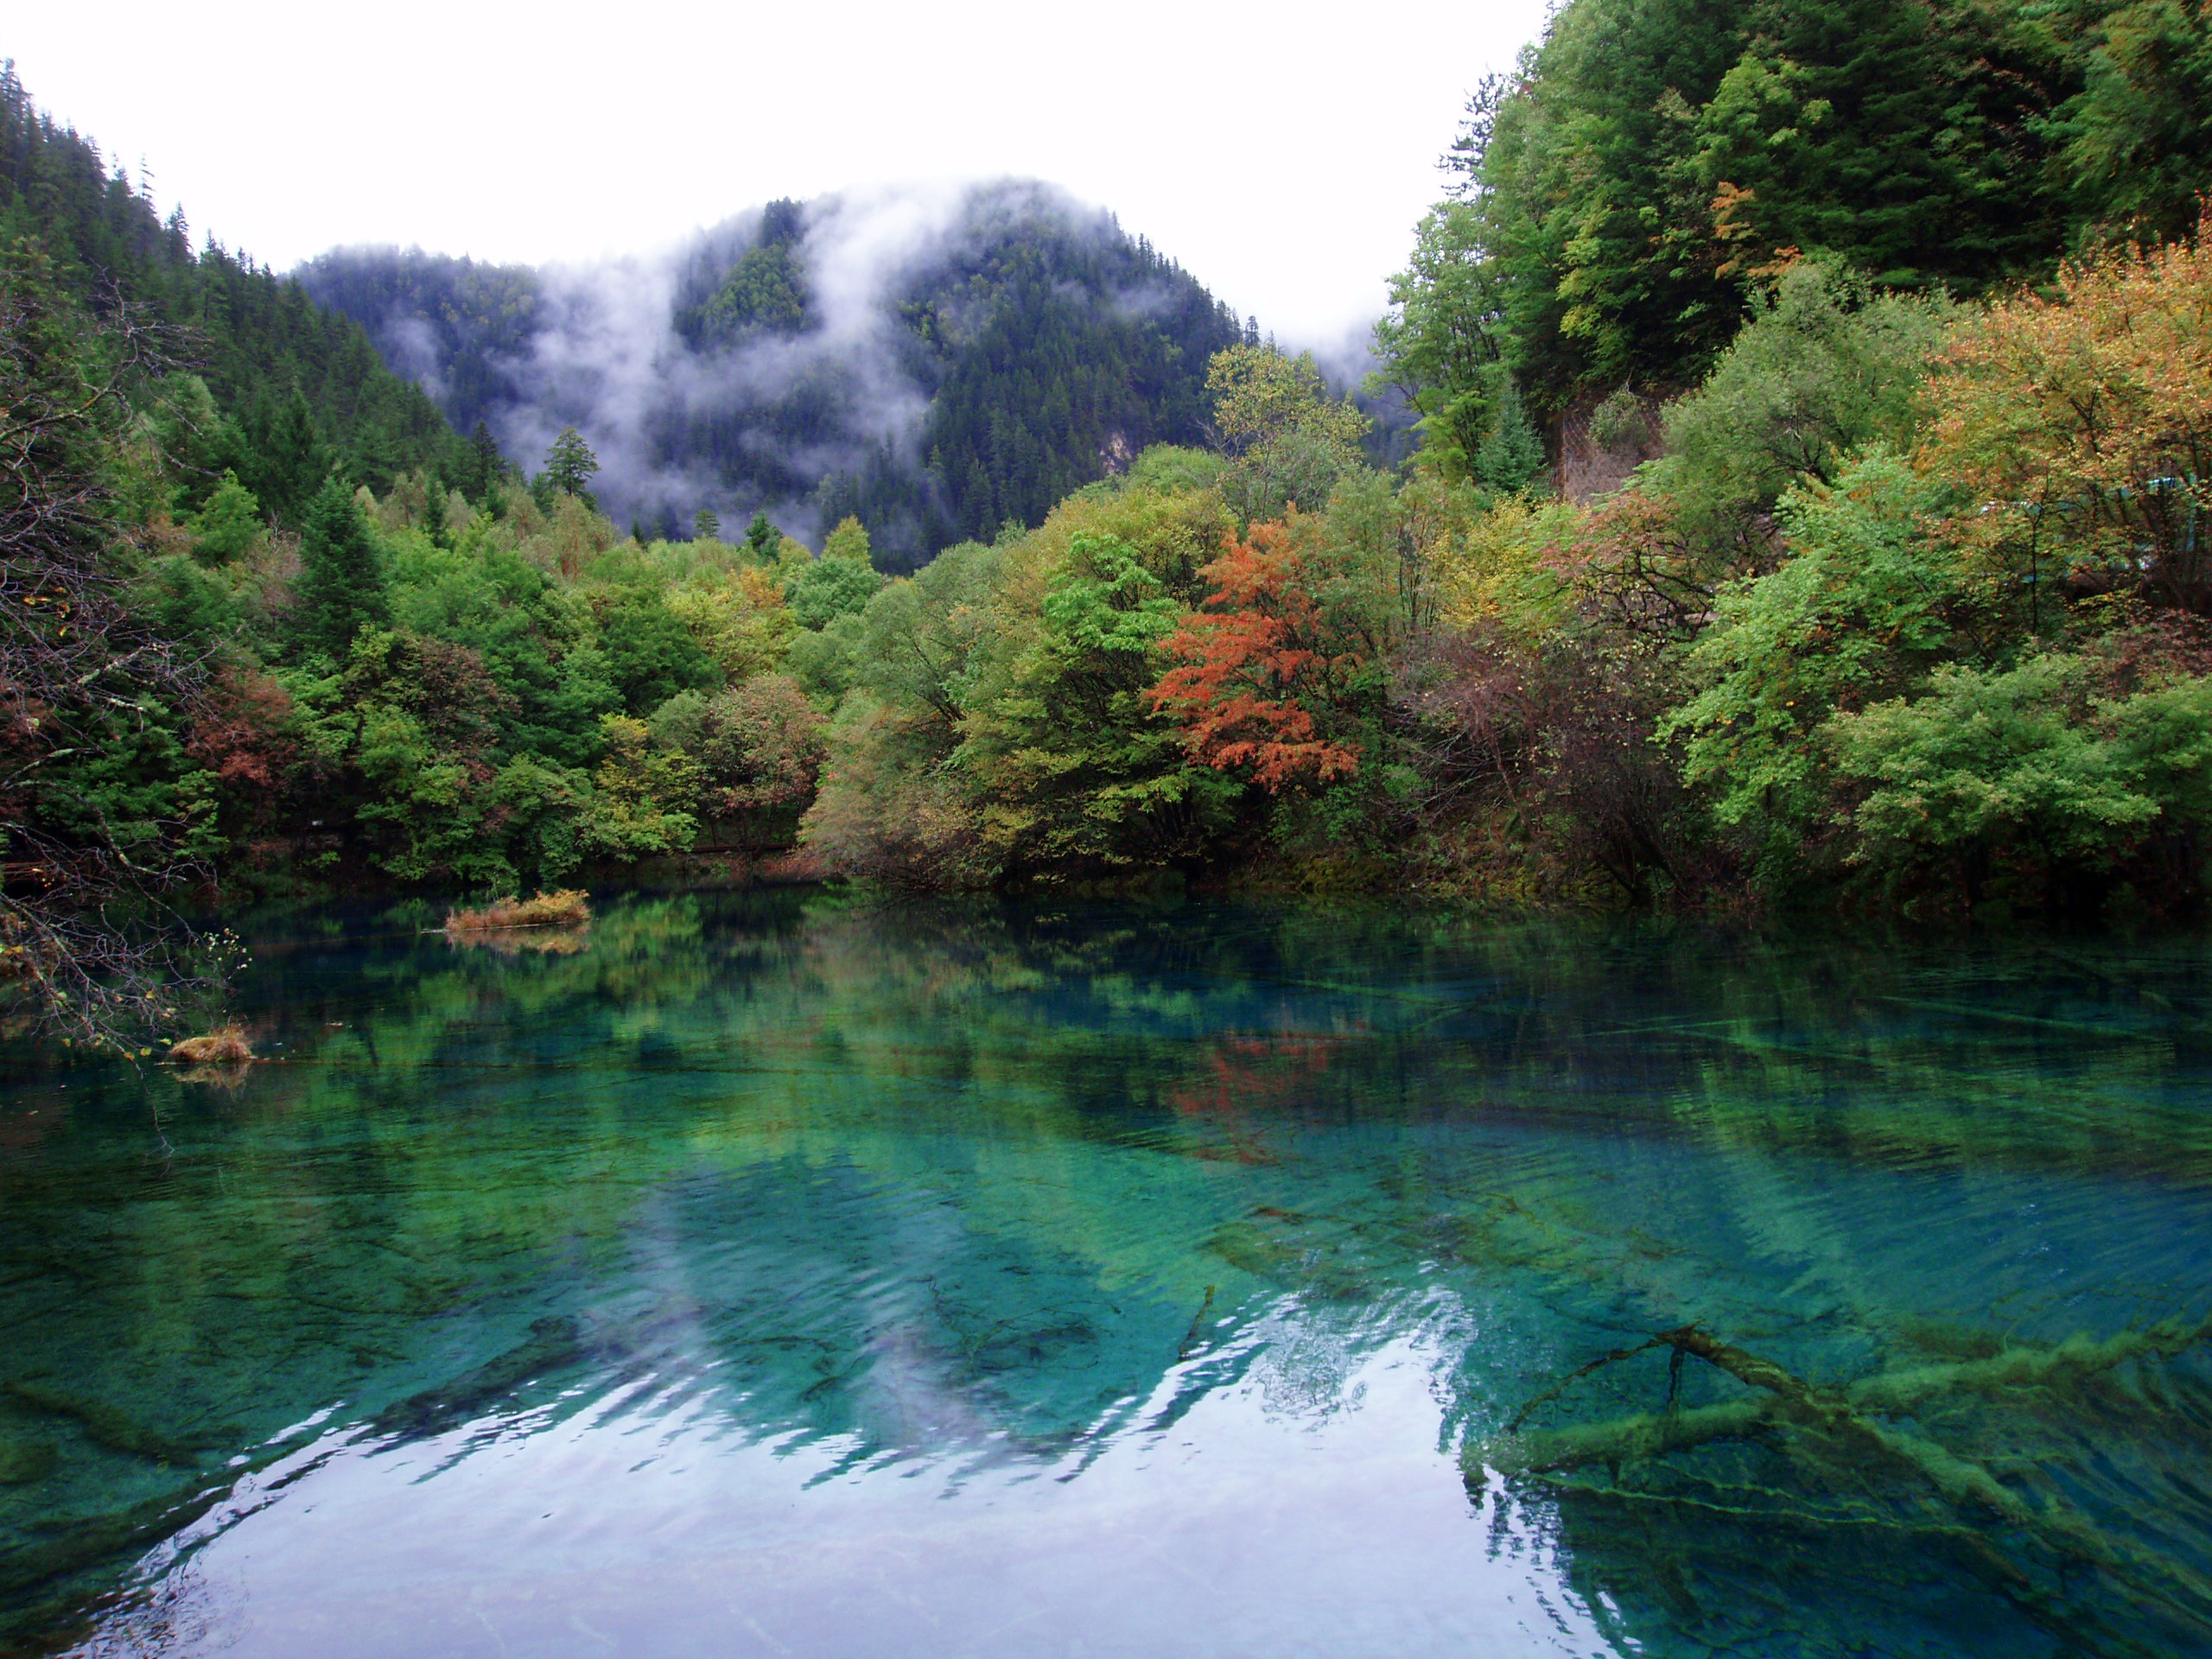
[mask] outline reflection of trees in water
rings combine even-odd
[[[136,1414],[207,1468],[322,1408],[398,1438],[594,1406],[613,1389],[651,1384],[651,1410],[705,1402],[745,1433],[834,1441],[853,1459],[957,1454],[1067,1460],[1248,1377],[1282,1411],[1323,1411],[1377,1344],[1411,1336],[1459,1359],[1438,1379],[1449,1433],[1490,1445],[1517,1408],[1591,1359],[1691,1324],[1817,1389],[2140,1328],[2204,1287],[2186,1211],[2212,1162],[2212,1127],[2197,1116],[2207,994],[2202,952],[2177,944],[2108,962],[1560,925],[1480,930],[1382,911],[877,906],[826,894],[639,897],[610,903],[575,954],[453,953],[397,916],[264,957],[269,1064],[223,1094],[166,1077],[80,1078],[69,1128],[0,1169],[1,1313],[35,1335],[47,1384]],[[2128,1652],[2114,1597],[2157,1599],[2036,1532],[2061,1501],[2115,1548],[2205,1563],[2207,1499],[2182,1487],[2209,1414],[2195,1351],[2015,1387],[1939,1390],[1891,1417],[2020,1497],[2028,1517],[1948,1496],[1921,1468],[1775,1414],[1692,1445],[1516,1474],[1484,1500],[1516,1540],[1548,1536],[1585,1593],[1657,1652],[1738,1646],[1820,1653],[1980,1620],[2087,1652]],[[37,1515],[121,1515],[175,1491],[179,1476],[17,1403],[0,1434],[55,1446],[54,1471],[0,1491],[0,1565]],[[1675,1347],[1600,1368],[1523,1427],[1530,1433],[1732,1409],[1772,1392]],[[152,1096],[177,1153],[152,1204],[87,1152]],[[2202,1644],[2205,1611],[2169,1584],[2166,1647]],[[2111,1209],[2147,1172],[2169,1196]]]
[[[1165,1098],[1184,1122],[1199,1131],[1194,1154],[1255,1164],[1276,1161],[1266,1143],[1266,1129],[1291,1116],[1293,1122],[1316,1092],[1334,1050],[1369,1034],[1356,1027],[1325,1035],[1295,1032],[1253,1037],[1226,1031],[1212,1040],[1190,1081],[1167,1089]]]

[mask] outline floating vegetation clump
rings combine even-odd
[[[243,1027],[230,1023],[207,1033],[182,1039],[173,1046],[168,1057],[174,1062],[190,1066],[244,1065],[257,1058]]]
[[[557,957],[575,956],[584,950],[589,940],[588,927],[542,927],[454,931],[446,934],[448,944],[466,949],[486,949],[502,956],[535,955]]]
[[[591,912],[586,892],[564,888],[550,893],[542,891],[529,899],[508,897],[480,909],[457,909],[448,912],[443,930],[448,941],[456,944],[486,947],[504,955],[527,953],[558,956],[574,955],[584,949]]]
[[[477,934],[539,928],[575,928],[588,924],[591,918],[588,893],[584,890],[563,889],[549,893],[542,891],[531,899],[509,898],[499,899],[480,909],[457,909],[448,912],[444,925],[447,934]]]

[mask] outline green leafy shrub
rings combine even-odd
[[[2008,874],[2052,904],[2068,882],[2088,893],[2159,836],[2190,836],[2212,823],[2212,679],[2191,677],[2120,696],[2105,696],[2109,664],[2081,654],[2044,652],[2003,673],[1955,663],[1936,667],[1923,694],[1835,715],[1821,735],[1841,777],[1864,791],[1848,812],[1855,861],[1896,882],[1954,874],[1970,901],[1996,876]]]

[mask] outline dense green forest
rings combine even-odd
[[[529,480],[374,364],[357,327],[214,247],[196,255],[86,143],[10,105],[5,483],[6,960],[32,1011],[88,1037],[185,1004],[191,964],[114,950],[91,972],[82,895],[385,881],[502,892],[592,873],[782,870],[916,887],[1082,890],[1180,880],[1389,888],[1434,899],[2086,918],[2197,907],[2212,854],[2212,580],[2200,525],[2212,474],[2212,261],[2196,194],[2212,185],[2205,20],[2174,6],[1861,9],[1569,0],[1512,77],[1484,88],[1450,158],[1462,184],[1425,223],[1379,336],[1390,374],[1423,414],[1421,448],[1402,467],[1375,467],[1366,419],[1305,359],[1230,327],[1196,285],[1145,335],[1090,301],[1172,267],[1112,238],[1044,247],[1018,211],[902,299],[899,330],[929,389],[929,461],[951,504],[926,563],[887,575],[858,474],[819,549],[753,518],[626,529],[595,506],[598,458],[569,430]],[[804,334],[819,306],[786,205],[696,266],[671,326],[694,351]],[[531,291],[476,267],[469,291],[522,317]]]
[[[1191,276],[1141,238],[1035,185],[1006,182],[970,190],[938,228],[881,272],[862,273],[847,240],[867,229],[873,203],[781,200],[704,234],[675,257],[672,270],[545,271],[393,250],[341,250],[313,261],[300,274],[308,293],[366,327],[394,367],[424,384],[458,430],[483,423],[521,452],[564,423],[578,427],[606,463],[597,493],[612,517],[651,538],[674,534],[703,508],[737,521],[763,511],[794,529],[858,518],[886,569],[908,570],[963,536],[994,537],[1007,522],[1035,524],[1071,490],[1106,475],[1151,443],[1203,441],[1207,361],[1241,336],[1233,317]],[[667,312],[646,325],[607,292],[611,282],[629,296],[664,279]]]
[[[231,469],[279,521],[292,524],[334,464],[378,490],[402,474],[426,467],[460,481],[467,476],[470,455],[434,405],[415,385],[388,371],[365,333],[346,318],[314,303],[298,285],[209,239],[196,250],[181,212],[161,218],[143,178],[135,188],[120,164],[111,173],[96,144],[38,112],[10,63],[0,63],[0,240],[35,243],[54,265],[55,281],[81,304],[98,309],[124,302],[142,308],[147,319],[188,332],[172,358],[175,370],[190,379],[164,388],[169,402],[167,454],[188,502],[196,506]]]
[[[1510,73],[1485,81],[1446,162],[1454,188],[1422,226],[1381,342],[1427,415],[1430,448],[1471,458],[1510,388],[1541,419],[1620,388],[1669,396],[1694,388],[1736,335],[1751,300],[1799,259],[1849,266],[1878,290],[1974,298],[2050,276],[2058,258],[2117,236],[2166,241],[2194,232],[2212,143],[2212,49],[2201,6],[2164,0],[2069,0],[2024,8],[1994,0],[1827,0],[1813,7],[1762,0],[1574,0]]]

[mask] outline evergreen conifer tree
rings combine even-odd
[[[1504,382],[1491,432],[1474,455],[1471,468],[1475,482],[1495,492],[1510,493],[1525,489],[1542,477],[1546,462],[1542,444],[1523,404],[1516,384],[1509,377]]]
[[[353,492],[340,476],[332,475],[308,506],[301,534],[301,573],[296,585],[289,630],[296,647],[302,653],[320,653],[334,664],[343,664],[355,635],[364,627],[381,625],[389,616],[381,559]]]
[[[206,563],[219,563],[236,559],[248,550],[262,531],[260,503],[237,479],[235,473],[226,468],[219,483],[198,513],[188,523],[194,535],[195,554]]]
[[[600,468],[596,457],[574,426],[564,427],[547,454],[544,474],[554,491],[575,495],[588,508],[596,509],[596,500],[586,486]]]
[[[422,518],[422,529],[434,544],[442,548],[449,543],[445,527],[447,491],[443,484],[435,476],[426,481],[425,499]]]
[[[336,458],[317,436],[311,411],[296,386],[280,400],[259,398],[217,441],[223,461],[280,522],[298,526]]]
[[[745,543],[749,556],[760,564],[768,565],[775,563],[780,537],[779,533],[764,512],[756,512],[746,533]]]
[[[481,503],[487,499],[492,484],[505,474],[505,463],[486,423],[480,417],[474,424],[469,436],[468,476],[463,486],[464,492],[472,500]]]

